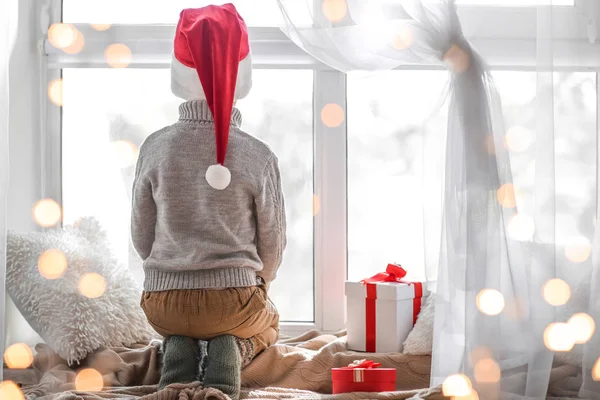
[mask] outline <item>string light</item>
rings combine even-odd
[[[592,251],[592,247],[590,241],[586,237],[578,236],[569,239],[565,246],[565,257],[572,262],[576,263],[580,263],[584,262],[588,260],[590,256]]]
[[[398,31],[392,40],[392,47],[398,50],[404,50],[408,48],[413,44],[414,38],[414,33],[412,28],[408,25],[403,24]]]
[[[484,346],[480,346],[475,348],[471,351],[471,362],[474,364],[483,359],[490,358],[492,358],[492,353],[490,349]]]
[[[532,239],[535,232],[535,226],[534,222],[532,218],[526,215],[522,214],[517,214],[512,216],[509,220],[507,228],[507,232],[509,237],[514,240],[519,241],[529,241]]]
[[[543,289],[543,296],[546,301],[550,304],[554,306],[558,306],[563,305],[567,303],[571,295],[571,291],[569,286],[566,282],[561,279],[556,278],[550,280],[544,284]]]
[[[48,89],[48,96],[51,102],[56,105],[60,107],[63,105],[63,79],[57,79],[49,83]]]
[[[479,310],[483,313],[492,316],[501,313],[504,308],[505,304],[504,298],[502,294],[498,291],[494,289],[484,289],[480,291],[476,298],[476,304]]]
[[[97,370],[90,368],[81,370],[76,376],[75,381],[75,387],[77,391],[83,391],[87,392],[100,391],[102,390],[104,385],[102,376]]]
[[[442,57],[443,60],[451,71],[457,74],[461,74],[465,72],[469,69],[470,65],[470,57],[468,53],[458,46],[454,44]]]
[[[75,27],[73,25],[60,23],[54,23],[48,30],[48,40],[54,47],[59,49],[63,49],[67,48],[75,43],[77,36]]]
[[[33,216],[36,223],[42,227],[50,227],[56,225],[60,221],[62,213],[60,207],[57,202],[51,199],[43,199],[36,203],[33,208]]]
[[[11,381],[4,381],[0,383],[0,399],[5,400],[26,400],[21,390],[18,385]]]
[[[515,321],[519,321],[525,316],[526,308],[522,301],[517,298],[511,298],[506,301],[505,313],[509,319]]]
[[[79,290],[82,295],[91,299],[97,298],[101,296],[105,293],[106,289],[106,282],[104,278],[100,275],[96,273],[87,273],[82,276],[79,282]]]
[[[318,196],[313,194],[313,216],[316,216],[319,212],[321,207],[320,200]]]
[[[474,377],[477,382],[482,383],[496,383],[500,381],[501,377],[501,371],[500,367],[496,361],[491,358],[483,358],[476,363],[474,369]]]
[[[324,16],[332,22],[338,22],[342,20],[346,16],[348,9],[347,5],[346,0],[323,0],[322,7],[322,11]]]
[[[456,397],[469,396],[472,391],[472,385],[468,377],[462,374],[455,374],[447,377],[444,381],[442,387],[443,395],[447,397],[456,396]]]
[[[321,112],[321,118],[324,125],[330,128],[336,127],[342,124],[345,118],[344,111],[340,105],[333,103],[325,105]]]
[[[566,323],[550,323],[544,331],[544,342],[547,348],[556,352],[566,352],[571,351],[575,344],[575,336],[572,327]]]
[[[485,149],[488,154],[493,155],[496,153],[496,149],[495,140],[493,135],[487,135],[485,139],[484,144]]]
[[[27,369],[32,364],[33,360],[33,354],[29,346],[23,343],[19,343],[11,345],[7,348],[4,354],[4,361],[8,368],[13,369]]]
[[[99,31],[106,31],[111,28],[112,25],[110,24],[90,24],[90,25],[94,30]]]
[[[132,53],[129,47],[124,44],[112,44],[107,47],[105,51],[105,60],[110,67],[117,68],[126,68],[131,64],[132,60]]]
[[[73,55],[78,53],[82,51],[85,45],[85,42],[83,34],[78,30],[74,27],[75,33],[75,39],[73,43],[69,46],[66,47],[62,49],[65,53]]]
[[[450,399],[453,400],[478,400],[480,399],[478,393],[473,389],[471,389],[471,393],[469,395],[465,396],[454,396]]]
[[[576,344],[583,344],[590,340],[595,330],[595,323],[593,318],[589,315],[585,313],[576,313],[569,319],[568,323],[571,327],[573,331],[574,335],[574,339]]]
[[[50,249],[43,252],[38,259],[38,269],[41,275],[45,278],[50,280],[54,280],[59,278],[63,275],[67,268],[67,261],[66,257],[60,250],[54,249]]]
[[[134,165],[137,159],[139,151],[136,145],[130,141],[126,140],[120,140],[112,142],[112,146],[115,157],[120,168],[126,168]]]
[[[600,381],[600,358],[598,358],[593,367],[591,372],[593,380],[596,381]]]
[[[505,146],[509,151],[516,152],[522,152],[526,150],[530,147],[534,140],[534,135],[532,131],[524,127],[520,126],[511,126],[507,131],[505,137]]]
[[[498,200],[502,207],[507,208],[516,208],[516,197],[514,185],[510,184],[504,184],[497,190],[497,196]]]

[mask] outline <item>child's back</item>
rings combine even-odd
[[[232,179],[226,190],[215,190],[207,183],[204,172],[214,163],[215,141],[213,118],[205,101],[190,101],[180,105],[180,121],[151,135],[141,147],[134,186],[133,229],[133,242],[144,261],[145,279],[144,289],[150,291],[255,286],[257,273],[269,282],[274,279],[285,244],[285,223],[283,197],[280,188],[280,180],[276,157],[266,144],[240,130],[241,114],[237,109],[233,109],[227,154],[227,167],[231,172]]]

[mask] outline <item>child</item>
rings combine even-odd
[[[286,243],[284,202],[277,159],[266,144],[240,130],[241,113],[233,107],[234,101],[248,95],[251,85],[251,59],[246,25],[232,4],[183,10],[177,27],[172,65],[172,89],[175,95],[187,101],[180,106],[180,118],[178,122],[151,135],[141,146],[133,189],[132,222],[132,237],[135,248],[144,262],[145,280],[141,305],[150,323],[165,339],[161,388],[171,383],[187,383],[197,379],[200,359],[197,340],[209,340],[204,386],[218,388],[235,400],[239,396],[241,361],[239,343],[256,355],[277,341],[279,316],[267,295],[267,289],[276,276]]]

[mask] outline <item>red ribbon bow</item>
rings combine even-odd
[[[381,366],[382,365],[371,360],[364,359],[362,360],[357,360],[350,364],[345,368],[348,369],[368,369],[377,368]]]
[[[368,283],[383,282],[403,282],[402,280],[407,274],[406,270],[405,270],[399,265],[392,264],[388,264],[385,272],[379,273],[370,278],[365,279],[361,281],[364,284]]]
[[[371,353],[376,351],[376,315],[377,283],[386,282],[390,282],[403,283],[409,285],[414,286],[413,313],[413,327],[416,321],[421,308],[422,286],[421,282],[413,282],[402,280],[408,274],[400,265],[392,264],[388,264],[385,272],[379,273],[370,278],[360,281],[366,285],[366,297],[365,301],[366,321],[366,343],[365,345],[366,351]]]

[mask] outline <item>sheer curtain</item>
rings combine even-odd
[[[7,214],[7,206],[9,171],[9,149],[8,102],[9,98],[8,85],[9,59],[13,43],[13,27],[11,23],[11,18],[13,14],[16,1],[9,0],[0,2],[0,323],[0,354],[4,355],[5,337],[5,289],[6,267],[6,236]],[[0,383],[3,378],[3,372],[0,368]]]
[[[537,81],[536,90],[533,195],[530,217],[517,211],[510,156],[505,146],[505,129],[501,103],[487,64],[463,35],[454,0],[347,1],[278,0],[284,19],[283,32],[301,48],[324,64],[344,72],[389,70],[395,67],[445,65],[449,72],[448,85],[444,94],[449,110],[446,133],[432,139],[445,142],[445,171],[424,171],[426,199],[424,203],[425,267],[428,284],[437,292],[432,367],[432,385],[443,384],[449,395],[466,396],[472,387],[483,400],[502,397],[536,399],[546,398],[554,361],[554,351],[573,348],[575,337],[590,326],[567,324],[570,311],[587,311],[596,321],[600,321],[600,276],[594,272],[590,289],[591,263],[581,263],[579,273],[588,277],[572,294],[584,307],[555,307],[573,266],[557,255],[565,249],[556,242],[556,143],[554,135],[554,53],[552,0],[537,0]],[[574,379],[585,398],[596,397],[600,390],[592,378],[592,370],[600,352],[600,339],[597,334],[586,346],[583,385],[580,374]],[[424,148],[425,157],[436,157],[429,149]],[[587,308],[590,290],[594,294]]]

